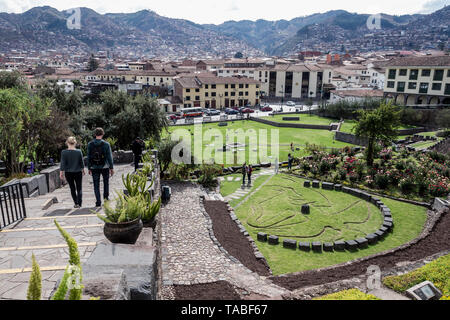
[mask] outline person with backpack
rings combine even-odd
[[[251,184],[251,178],[253,170],[252,165],[249,165],[247,168],[248,185],[250,188]]]
[[[96,207],[100,207],[102,203],[100,195],[100,176],[103,176],[103,181],[104,193],[103,191],[104,200],[109,200],[109,178],[114,175],[114,167],[111,148],[109,143],[103,140],[104,132],[103,128],[97,128],[94,133],[96,138],[89,143],[87,149],[88,156],[87,158],[87,162],[89,173],[93,177],[94,191],[96,199]]]
[[[72,198],[74,202],[74,208],[81,208],[82,204],[82,179],[85,174],[83,156],[82,151],[76,148],[77,140],[73,137],[69,137],[66,142],[68,149],[62,151],[61,155],[60,170],[60,179],[63,180],[65,179],[69,185],[71,193]]]
[[[145,145],[143,141],[138,136],[133,142],[131,147],[134,155],[135,172],[138,170],[139,166],[139,164],[142,158],[142,154],[145,147]]]

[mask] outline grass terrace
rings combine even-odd
[[[332,123],[340,122],[338,120],[334,119],[321,117],[316,115],[302,114],[289,114],[285,115],[278,115],[272,116],[262,117],[262,119],[269,120],[274,122],[285,123],[307,124],[314,125],[329,125]],[[285,121],[282,119],[286,117],[298,117],[301,119],[297,121],[293,120]]]

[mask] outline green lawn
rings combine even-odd
[[[417,143],[409,145],[409,146],[413,147],[417,150],[423,150],[433,146],[439,142],[440,141],[422,141]]]
[[[252,237],[256,240],[258,232],[265,232],[271,235],[280,235],[280,243],[287,238],[305,242],[322,241],[348,240],[364,236],[375,231],[380,227],[382,220],[379,210],[374,206],[353,196],[340,192],[304,188],[302,179],[284,175],[277,175],[245,203],[235,210],[237,215]],[[284,249],[282,245],[274,246],[257,241],[258,248],[266,258],[274,274],[277,275],[325,267],[345,262],[397,247],[413,239],[419,235],[426,220],[426,209],[424,208],[388,199],[381,199],[391,209],[395,225],[393,233],[376,245],[356,252],[339,252],[307,253],[297,250]],[[310,216],[304,216],[300,213],[301,203],[316,201],[312,205]]]
[[[225,180],[221,181],[220,186],[220,192],[223,197],[230,195],[237,191],[241,187],[242,183],[242,174],[241,173],[225,176]],[[263,175],[251,180],[253,185],[252,190],[255,190],[270,177],[267,175]],[[243,198],[239,199],[235,199],[230,202],[230,206],[234,206],[243,200]],[[233,177],[233,181],[228,181],[227,178],[229,177]],[[239,181],[235,181],[234,182],[235,178],[239,178]],[[259,172],[258,170],[253,173],[256,174]]]
[[[321,125],[330,125],[331,123],[335,123],[339,122],[338,120],[327,118],[321,117],[316,115],[302,114],[290,114],[286,115],[279,115],[263,117],[261,118],[264,119],[276,122],[285,123],[298,123],[302,124]],[[294,120],[284,121],[283,118],[286,117],[298,117],[301,119],[298,121]]]
[[[350,290],[346,290],[330,294],[320,297],[315,298],[312,300],[382,300],[377,297],[373,295],[369,294],[366,294],[357,289],[348,289]]]
[[[226,159],[226,155],[220,150],[224,143],[232,143],[231,136],[233,134],[243,138],[246,147],[239,149],[245,149],[245,161],[253,163],[259,163],[274,162],[277,157],[281,161],[286,161],[289,153],[291,153],[295,156],[300,157],[308,155],[305,149],[306,144],[314,144],[330,148],[342,148],[349,145],[345,143],[334,140],[334,133],[330,131],[326,130],[298,129],[294,128],[278,128],[248,120],[244,121],[228,122],[228,127],[219,127],[217,123],[212,123],[199,126],[199,132],[203,134],[202,147],[195,150],[193,142],[191,144],[194,155],[198,158],[203,154],[202,159],[206,161],[218,154],[222,160],[227,166],[231,165],[242,164],[232,151],[226,152],[230,157]],[[267,140],[265,144],[258,140],[256,148],[249,148],[249,136],[251,129],[258,138],[263,130],[267,130]],[[279,133],[278,145],[279,147],[279,154],[272,154],[272,148],[271,144],[272,132],[275,138],[275,132]],[[190,130],[190,134],[195,132],[194,125],[186,125],[188,126],[169,127],[169,133],[173,133],[176,130]],[[290,148],[290,143],[294,143],[295,147],[301,150],[292,152]],[[254,155],[256,160],[250,161],[250,154]],[[207,147],[212,151],[204,152]],[[218,134],[222,138],[215,138]],[[191,136],[191,141],[194,141],[193,136]],[[237,143],[237,137],[233,140]],[[229,137],[227,142],[227,132]],[[261,151],[259,153],[253,150]],[[258,146],[261,142],[261,147]],[[244,132],[238,130],[243,130]]]
[[[343,124],[341,126],[341,132],[349,133],[353,133],[352,130],[355,125],[356,125],[357,121],[355,120],[345,120]],[[400,130],[414,128],[414,126],[404,125],[403,125],[398,128],[398,130]],[[399,139],[401,139],[400,136]],[[404,137],[406,137],[405,135]]]

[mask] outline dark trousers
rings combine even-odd
[[[70,172],[65,172],[65,177],[70,187],[72,197],[75,204],[81,206],[82,204],[82,172],[78,172],[74,173]]]
[[[111,169],[108,168],[104,169],[93,169],[92,172],[93,181],[94,187],[94,191],[96,199],[96,206],[100,206],[102,202],[101,203],[100,190],[100,176],[104,177],[103,178],[103,184],[104,190],[103,195],[104,199],[108,199],[109,197],[109,184],[110,170]]]
[[[251,175],[253,174],[248,174],[248,183],[250,186],[251,182]]]
[[[139,167],[139,164],[142,158],[142,154],[134,154],[134,161],[135,167],[135,171],[137,171]]]

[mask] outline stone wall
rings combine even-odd
[[[335,134],[335,138],[338,142],[339,141],[356,145],[365,146],[367,146],[367,139],[361,138],[349,133],[342,132],[338,132],[338,130]]]
[[[250,120],[261,123],[277,127],[292,128],[310,129],[319,130],[333,130],[333,128],[331,125],[325,126],[327,125],[312,125],[308,124],[292,123],[281,123],[268,120],[259,118],[251,117],[250,116]]]

